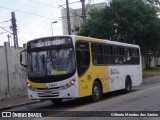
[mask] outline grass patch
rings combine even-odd
[[[156,76],[160,75],[160,66],[156,66],[158,67],[153,67],[144,69],[143,72],[143,78],[154,76]]]

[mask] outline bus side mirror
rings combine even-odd
[[[25,59],[24,61],[23,58],[23,54],[21,53],[24,53],[24,58],[26,58],[25,54],[26,56],[25,52],[28,50],[26,49],[20,52],[20,64],[24,67],[29,67],[24,63],[22,62],[27,60]]]

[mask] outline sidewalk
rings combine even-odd
[[[40,100],[30,100],[29,101],[28,96],[24,96],[22,97],[21,97],[13,99],[9,99],[0,101],[0,111],[7,110],[13,108],[22,106],[36,103],[41,102]]]

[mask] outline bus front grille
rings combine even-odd
[[[39,95],[37,96],[42,97],[58,97],[59,96],[59,92],[42,92],[37,94]]]
[[[43,92],[41,93],[46,92],[56,92],[61,90],[61,87],[49,88],[34,88],[30,87],[29,89],[33,91],[39,92]]]
[[[60,87],[48,88],[35,88],[38,90],[57,90],[61,88],[61,85]]]

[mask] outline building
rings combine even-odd
[[[70,15],[71,30],[71,34],[76,34],[75,28],[76,30],[76,28],[78,29],[81,25],[83,23],[82,16],[82,8],[76,9],[71,9],[71,7],[69,11]],[[62,22],[63,35],[68,35],[67,19],[67,15],[66,8],[65,8],[61,10]],[[104,2],[102,3],[94,4],[90,5],[86,5],[86,17],[89,18],[89,12],[90,12],[94,9],[104,8],[104,7],[108,4]]]

